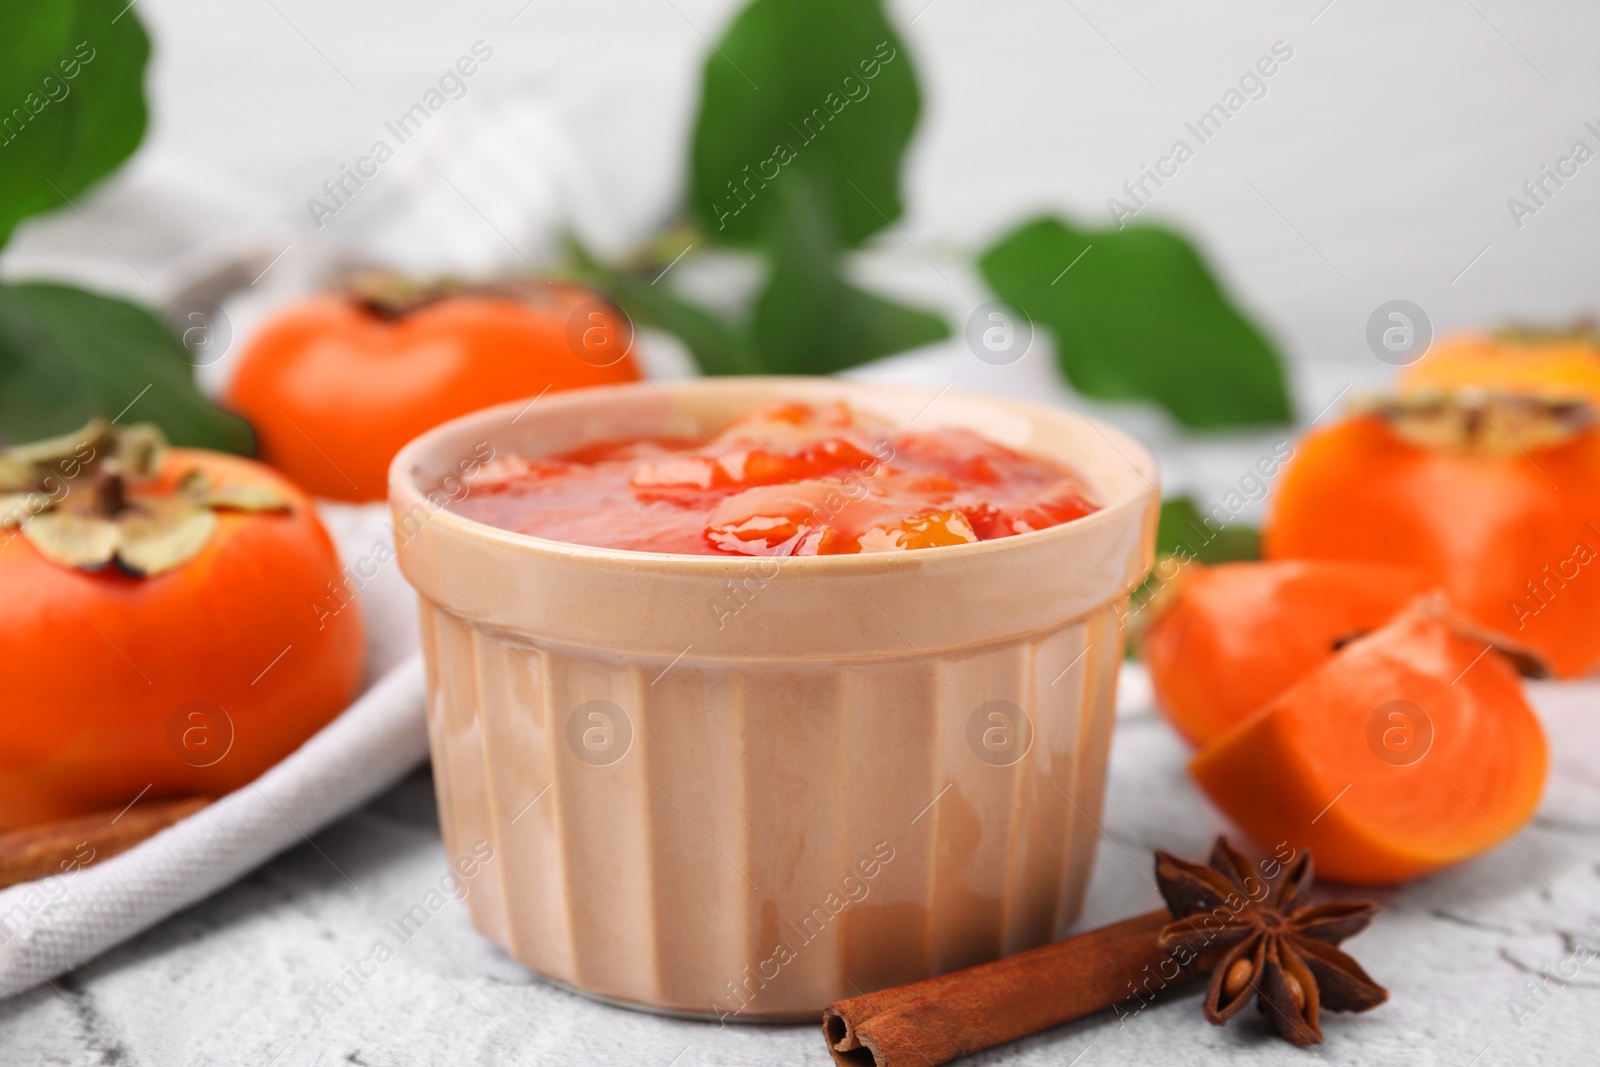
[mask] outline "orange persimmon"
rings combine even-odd
[[[1238,562],[1211,566],[1189,561],[1155,610],[1159,613],[1140,639],[1140,654],[1147,664],[1160,708],[1180,734],[1197,747],[1209,742],[1327,661],[1344,642],[1380,627],[1427,588],[1421,576],[1407,569],[1364,563],[1292,560],[1273,562]]]
[[[1336,880],[1359,884],[1387,884],[1422,875],[1493,848],[1533,817],[1547,772],[1547,746],[1539,721],[1527,703],[1511,660],[1489,649],[1489,639],[1453,624],[1438,597],[1424,597],[1381,629],[1348,644],[1328,662],[1202,750],[1189,768],[1209,797],[1259,844],[1271,847],[1281,842],[1314,851],[1319,871]]]
[[[1474,394],[1458,391],[1390,401],[1306,435],[1281,478],[1262,533],[1263,554],[1268,558],[1364,561],[1413,568],[1473,619],[1535,648],[1564,677],[1583,675],[1600,663],[1600,461],[1600,430],[1587,403],[1498,394]]]
[[[1403,370],[1398,384],[1403,392],[1436,389],[1471,388],[1563,398],[1582,398],[1600,407],[1600,341],[1590,327],[1562,331],[1505,330],[1493,335],[1462,334],[1440,340],[1420,360]]]
[[[634,380],[640,377],[631,354],[633,330],[625,315],[592,292],[568,285],[518,284],[451,290],[412,289],[390,278],[361,281],[355,291],[325,293],[280,311],[263,327],[243,353],[226,393],[226,405],[252,422],[261,457],[317,496],[350,501],[380,500],[386,496],[388,463],[405,442],[441,422],[486,406],[558,390]]]
[[[0,458],[0,590],[0,663],[5,663],[6,690],[0,705],[0,830],[124,806],[140,795],[222,795],[254,779],[340,712],[357,693],[364,661],[364,625],[354,603],[337,613],[317,612],[329,582],[341,579],[340,561],[308,498],[280,474],[250,460],[206,451],[152,447],[133,460],[125,432],[100,423],[49,448],[12,449]]]

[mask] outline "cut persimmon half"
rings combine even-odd
[[[1173,726],[1193,745],[1202,746],[1237,724],[1322,664],[1346,642],[1382,626],[1428,588],[1424,577],[1410,569],[1365,563],[1324,561],[1237,562],[1208,566],[1191,560],[1157,598],[1156,617],[1140,639],[1140,652],[1149,669],[1158,704]]]
[[[1547,773],[1547,745],[1540,723],[1526,701],[1512,659],[1495,651],[1496,638],[1454,622],[1440,597],[1420,599],[1385,626],[1350,643],[1293,687],[1203,749],[1189,765],[1196,780],[1222,811],[1265,848],[1282,843],[1314,851],[1320,872],[1335,880],[1357,884],[1387,884],[1413,878],[1480,854],[1504,842],[1534,815]]]

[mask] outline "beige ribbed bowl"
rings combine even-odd
[[[432,754],[445,844],[451,863],[487,859],[467,898],[475,927],[543,976],[592,995],[648,1009],[758,1020],[812,1018],[832,1000],[986,961],[1048,941],[1076,919],[1093,859],[1123,638],[1118,611],[1151,562],[1158,504],[1157,471],[1149,453],[1123,433],[1062,411],[977,396],[815,379],[744,378],[601,387],[485,410],[442,425],[407,445],[390,469],[400,566],[420,594]],[[1104,509],[1063,526],[995,541],[894,554],[767,559],[642,553],[571,545],[491,528],[439,507],[462,469],[487,454],[548,454],[609,437],[714,433],[737,415],[776,398],[848,402],[922,431],[967,426],[1012,447],[1066,460],[1087,475]]]

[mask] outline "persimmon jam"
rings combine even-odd
[[[552,457],[505,456],[488,462],[468,478],[469,491],[450,507],[459,514],[504,529],[574,544],[659,553],[756,556],[819,555],[904,551],[995,539],[1056,526],[1099,510],[1083,477],[1063,463],[1013,450],[966,429],[946,428],[919,432],[891,427],[839,403],[820,406],[788,402],[758,408],[733,422],[712,439],[638,438],[598,442]]]

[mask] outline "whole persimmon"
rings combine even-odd
[[[1321,874],[1354,884],[1386,884],[1416,877],[1497,847],[1534,815],[1545,782],[1549,751],[1540,723],[1522,693],[1516,667],[1531,665],[1520,649],[1500,646],[1493,636],[1457,621],[1440,596],[1424,596],[1380,629],[1353,641],[1289,689],[1202,749],[1189,766],[1197,781],[1216,805],[1264,847],[1285,843],[1313,851]]]
[[[1393,399],[1307,435],[1282,476],[1261,536],[1267,558],[1361,561],[1412,568],[1477,622],[1534,648],[1563,678],[1584,675],[1600,663],[1600,461],[1600,429],[1587,402],[1458,390]]]
[[[1346,642],[1384,625],[1427,588],[1424,579],[1412,570],[1368,563],[1310,560],[1226,562],[1212,567],[1191,560],[1160,596],[1155,619],[1140,638],[1140,652],[1148,667],[1159,707],[1177,730],[1194,746],[1205,745],[1326,662]]]
[[[225,405],[247,418],[255,429],[260,457],[316,496],[355,502],[384,499],[390,460],[407,441],[443,421],[487,406],[558,390],[635,380],[639,377],[631,352],[633,333],[628,317],[596,294],[574,286],[523,283],[476,287],[417,287],[388,276],[358,278],[349,288],[328,292],[283,309],[264,325],[244,351],[226,392]]]
[[[1463,388],[1535,395],[1557,399],[1580,398],[1600,407],[1600,339],[1591,324],[1560,330],[1506,329],[1494,334],[1463,334],[1443,339],[1401,374],[1399,385],[1406,392]]]
[[[305,494],[278,473],[250,460],[213,452],[167,448],[151,426],[116,430],[99,421],[79,433],[0,453],[0,657],[6,689],[0,704],[0,831],[124,806],[140,796],[222,795],[251,781],[339,713],[356,694],[363,670],[364,636],[359,609],[352,603],[336,614],[320,610],[327,584],[341,579],[339,556]]]

